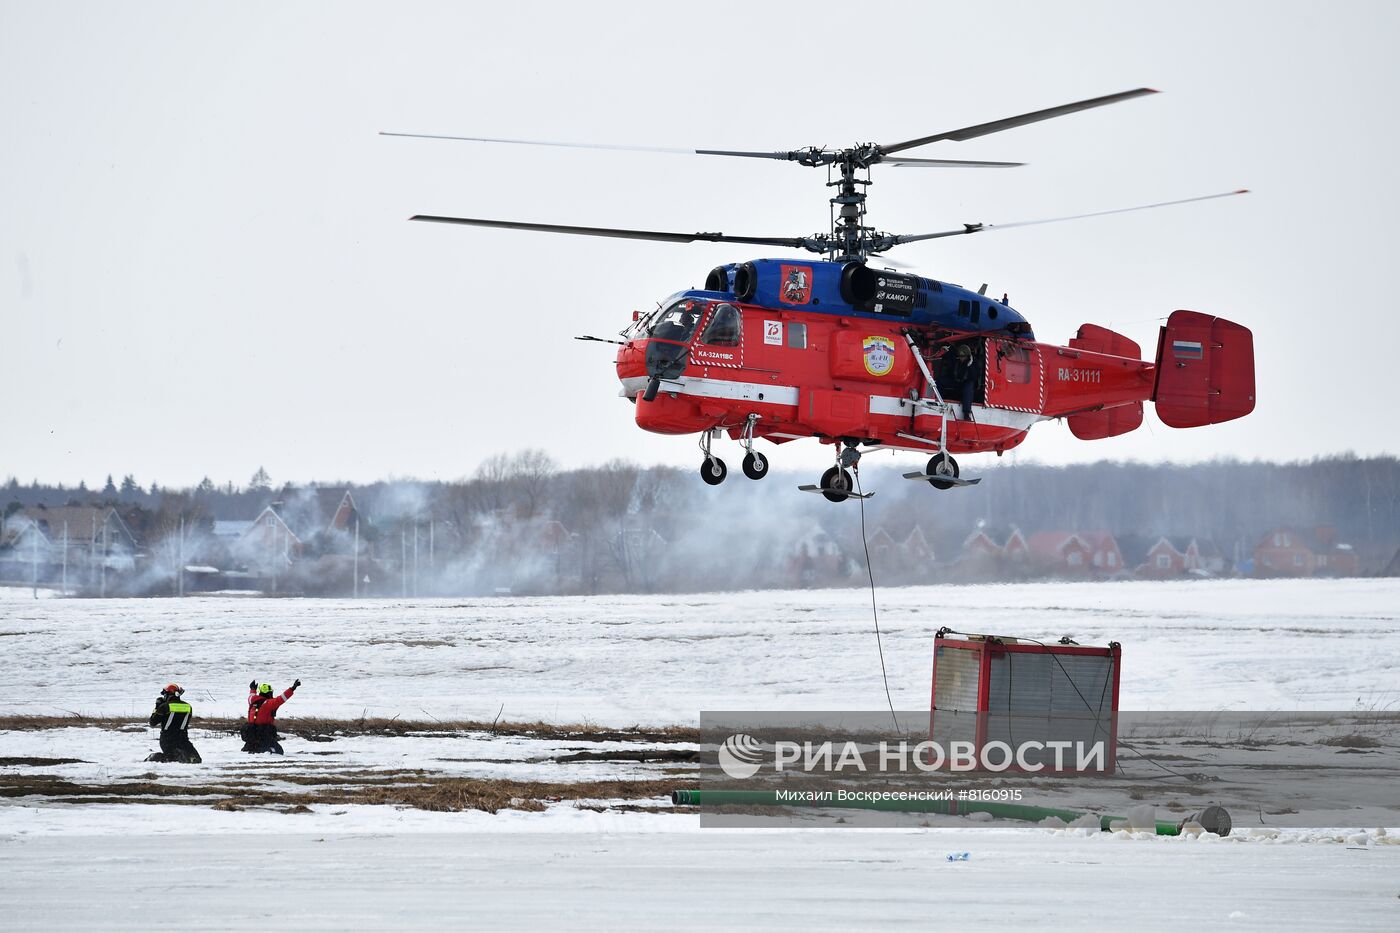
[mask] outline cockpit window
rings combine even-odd
[[[705,302],[684,298],[675,302],[651,320],[648,332],[649,337],[678,342],[688,342],[694,333],[706,307]]]
[[[715,306],[714,312],[701,338],[704,344],[713,346],[736,347],[740,345],[741,329],[741,318],[739,310],[733,304],[721,303]]]

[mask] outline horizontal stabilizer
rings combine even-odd
[[[1076,438],[1083,440],[1103,439],[1128,433],[1142,426],[1143,408],[1141,401],[1128,404],[1094,411],[1072,414],[1066,419],[1068,427]],[[1086,323],[1080,327],[1076,335],[1067,345],[1073,349],[1137,360],[1141,360],[1141,349],[1139,344],[1127,337],[1102,326]]]
[[[1124,357],[1136,360],[1141,359],[1141,348],[1136,342],[1125,336],[1098,325],[1084,324],[1079,329],[1076,336],[1068,342],[1070,348]]]
[[[1177,310],[1160,331],[1156,362],[1156,381],[1153,397],[1158,415],[1166,425],[1184,428],[1224,422],[1248,415],[1255,408],[1255,383],[1252,333],[1249,329],[1224,319],[1193,311]]]
[[[1074,436],[1081,440],[1103,439],[1128,433],[1140,427],[1143,421],[1144,408],[1141,402],[1134,402],[1126,405],[1070,415],[1066,420],[1069,428]]]

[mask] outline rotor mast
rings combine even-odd
[[[864,225],[866,210],[867,188],[871,183],[869,162],[859,158],[860,149],[842,150],[831,167],[839,171],[840,177],[832,180],[830,170],[827,186],[836,188],[836,194],[830,200],[832,207],[832,219],[828,257],[837,261],[865,261],[871,229]],[[857,173],[862,167],[865,171],[865,178],[858,178]]]
[[[790,153],[791,160],[812,167],[825,165],[829,171],[826,186],[836,190],[829,200],[831,206],[829,234],[811,238],[817,251],[824,252],[833,261],[865,261],[868,254],[880,248],[888,238],[865,224],[868,187],[872,183],[870,167],[884,158],[879,146],[866,143],[850,148],[829,151],[815,147]]]

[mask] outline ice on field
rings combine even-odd
[[[1155,808],[1150,804],[1142,804],[1129,809],[1124,819],[1111,821],[1110,830],[1116,832],[1122,831],[1130,833],[1146,832],[1156,834],[1156,821]]]

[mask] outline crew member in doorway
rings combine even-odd
[[[192,706],[181,698],[184,691],[178,684],[169,684],[161,691],[149,720],[150,726],[160,726],[160,752],[152,754],[145,760],[159,762],[199,763],[203,760],[188,738],[188,729],[192,714]]]
[[[962,409],[963,420],[972,420],[972,404],[976,387],[975,374],[975,361],[972,348],[967,342],[958,345],[952,368],[954,382],[958,384]]]
[[[934,360],[943,359],[942,377],[939,382],[946,401],[960,401],[963,421],[972,421],[972,406],[976,389],[976,362],[972,346],[967,343],[958,343],[950,360],[946,358],[947,348],[935,355]]]
[[[284,753],[275,725],[276,712],[294,693],[301,683],[299,679],[280,695],[274,695],[272,686],[268,683],[250,682],[250,694],[248,700],[248,717],[242,731],[244,742],[242,750],[251,753],[274,753],[280,755]]]

